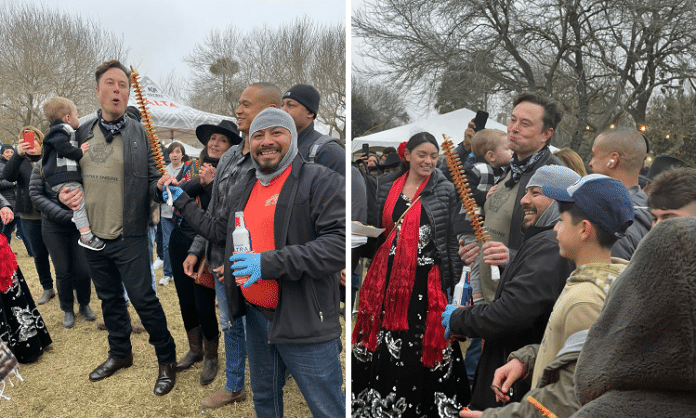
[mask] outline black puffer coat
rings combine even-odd
[[[16,200],[14,209],[15,213],[31,213],[33,209],[28,190],[32,167],[31,163],[25,156],[21,156],[16,152],[5,165],[3,169],[2,176],[5,180],[12,182],[17,182]]]
[[[52,190],[50,185],[44,181],[41,175],[41,161],[33,167],[29,184],[29,195],[33,204],[41,213],[43,218],[60,225],[68,225],[72,224],[72,219],[73,211],[69,209],[58,201],[57,193]]]
[[[466,219],[460,212],[462,206],[456,195],[454,185],[448,181],[440,169],[435,169],[432,174],[428,183],[421,193],[421,202],[428,216],[429,222],[433,229],[433,233],[440,260],[440,266],[444,292],[452,290],[459,279],[463,264],[458,254],[459,248],[457,234],[462,232]],[[394,181],[405,172],[397,172],[384,175],[379,179],[378,194],[380,225],[385,202]]]
[[[5,166],[7,164],[8,160],[1,156],[0,157],[0,193],[6,200],[9,204],[12,209],[15,205],[16,195],[16,188],[14,183],[8,180],[4,179],[2,174]]]

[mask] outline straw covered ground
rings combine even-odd
[[[7,385],[5,393],[11,400],[0,400],[0,417],[34,418],[63,417],[86,418],[115,417],[252,417],[253,409],[248,370],[246,379],[247,401],[214,410],[201,410],[200,399],[224,387],[224,348],[221,339],[220,350],[221,368],[215,381],[205,388],[199,382],[201,363],[178,375],[176,385],[171,393],[162,397],[155,396],[152,392],[158,369],[154,349],[148,342],[148,333],[131,335],[135,363],[132,367],[118,371],[115,375],[102,381],[93,383],[88,380],[88,374],[108,357],[107,332],[98,330],[93,322],[88,322],[78,315],[75,327],[67,330],[62,325],[63,314],[56,298],[38,307],[53,340],[52,348],[34,363],[21,365],[20,373],[24,381],[13,378],[14,386]],[[183,357],[188,349],[183,323],[180,316],[175,288],[173,282],[166,286],[158,285],[159,297],[166,315],[169,329],[177,343],[177,358]],[[28,257],[24,245],[13,237],[11,246],[17,254],[19,265],[35,300],[41,295],[42,291],[32,259]],[[285,389],[285,417],[307,417],[311,415],[301,394],[294,381],[290,380]],[[101,305],[93,289],[91,307],[101,320]],[[345,380],[345,356],[341,357]],[[134,321],[137,316],[131,306],[130,311]],[[156,272],[158,281],[162,274],[161,269]]]

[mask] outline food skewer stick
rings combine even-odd
[[[166,174],[166,171],[164,167],[164,160],[161,146],[156,133],[155,128],[149,113],[149,110],[145,103],[145,98],[140,83],[138,72],[130,65],[131,73],[130,80],[133,86],[135,96],[141,115],[141,119],[146,132],[157,168],[162,175]],[[171,192],[167,186],[168,195],[167,204],[171,206],[173,203]]]
[[[468,216],[478,241],[483,243],[491,239],[486,233],[484,229],[483,223],[478,212],[476,203],[473,198],[466,178],[463,174],[463,168],[460,160],[457,154],[453,150],[453,144],[449,137],[443,134],[444,141],[442,144],[442,148],[445,154],[447,165],[450,171],[451,177],[463,206]]]
[[[558,418],[556,415],[547,408],[542,405],[541,403],[531,396],[527,396],[526,400],[540,411],[541,411],[543,415],[549,418]]]

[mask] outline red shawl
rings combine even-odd
[[[5,292],[13,286],[13,276],[18,267],[18,266],[15,254],[13,253],[5,235],[0,232],[0,292]]]
[[[389,253],[393,241],[391,236],[397,226],[392,218],[395,205],[402,191],[408,176],[408,171],[393,183],[384,206],[382,223],[388,238],[379,248],[373,260],[363,283],[359,303],[359,310],[352,338],[354,344],[361,342],[371,351],[376,351],[378,333],[382,327],[387,330],[402,331],[408,329],[408,308],[415,277],[417,260],[421,210],[422,204],[418,198],[428,182],[430,176],[424,180],[415,193],[413,202],[403,217],[385,298],[385,290]],[[432,367],[442,360],[444,350],[447,345],[440,317],[447,303],[446,297],[442,291],[439,265],[434,265],[428,275],[428,311],[426,321],[426,331],[423,337],[423,350],[422,361],[425,366]],[[385,313],[381,315],[383,308]]]

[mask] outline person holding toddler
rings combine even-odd
[[[79,162],[90,145],[87,141],[78,148],[75,136],[75,131],[79,126],[76,105],[68,99],[60,97],[53,97],[47,101],[43,108],[46,116],[50,123],[50,130],[44,139],[44,149],[42,163],[44,179],[56,193],[68,186],[71,190],[78,189],[84,193]],[[81,234],[78,244],[86,248],[96,251],[103,250],[105,245],[102,240],[92,234],[83,200],[79,208],[74,211],[72,219]]]

